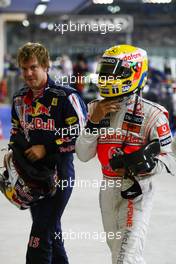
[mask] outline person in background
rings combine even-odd
[[[77,54],[77,59],[75,64],[73,66],[73,75],[76,81],[73,85],[73,87],[81,93],[83,92],[85,84],[84,85],[84,80],[86,75],[88,71],[88,66],[87,61],[83,54],[79,54],[78,56]]]

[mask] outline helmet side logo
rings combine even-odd
[[[129,61],[135,59],[137,59],[143,56],[139,53],[137,53],[135,54],[125,55],[122,59],[122,60]]]

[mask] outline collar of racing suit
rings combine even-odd
[[[38,99],[36,98],[40,98],[50,86],[52,86],[53,83],[54,85],[54,81],[50,79],[49,75],[47,75],[47,81],[43,88],[42,88],[40,93],[35,97],[34,98],[33,93],[31,89],[29,87],[29,89],[24,99],[25,104],[29,104],[28,105],[32,104],[32,101]]]
[[[142,103],[142,99],[141,94],[135,93],[131,95],[124,96],[120,98],[116,97],[118,98],[116,99],[121,110],[124,110],[128,108],[129,107],[134,110],[134,114],[133,112],[134,115],[136,110],[135,108],[137,107],[138,103]]]

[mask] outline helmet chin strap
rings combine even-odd
[[[140,185],[136,179],[135,178],[136,175],[130,174],[125,170],[125,173],[122,184],[121,196],[125,199],[133,199],[138,196],[142,194],[142,190]],[[135,94],[135,99],[133,111],[132,116],[132,121],[136,112],[139,99],[140,91],[140,90],[138,87],[137,90]],[[121,150],[124,151],[125,146],[126,144],[126,140],[128,136],[129,130],[129,126],[128,124],[126,135],[124,141],[123,141]],[[133,192],[133,196],[132,194]],[[130,197],[129,195],[130,193]]]
[[[132,120],[133,118],[134,117],[136,112],[139,99],[140,91],[140,90],[138,87],[137,90],[134,94],[135,95],[135,99],[134,106],[132,114]],[[128,136],[129,132],[129,124],[127,127],[127,131],[125,137],[125,138],[122,144],[122,149],[121,147],[122,151],[123,151],[125,147],[126,143],[126,140]]]

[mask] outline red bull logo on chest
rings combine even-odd
[[[48,108],[44,105],[38,102],[37,102],[35,107],[31,105],[29,107],[25,109],[25,114],[31,115],[33,117],[40,116],[38,115],[43,115],[50,116],[50,108],[52,107],[48,107]]]

